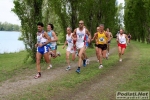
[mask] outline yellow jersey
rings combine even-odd
[[[98,44],[107,44],[107,38],[105,32],[105,31],[102,33],[98,32]]]

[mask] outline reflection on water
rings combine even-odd
[[[0,31],[0,53],[7,53],[14,52],[18,52],[25,49],[23,42],[18,40],[18,39],[21,34],[20,32],[16,32],[6,31],[8,32],[4,31]]]

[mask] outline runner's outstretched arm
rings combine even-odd
[[[127,35],[125,35],[126,41],[127,41],[126,45],[129,44],[129,39]]]
[[[76,36],[76,29],[75,29],[71,37],[72,39],[76,41],[77,38],[74,37],[75,34]]]
[[[96,32],[91,40],[93,40],[91,41],[95,40],[96,36],[97,38],[97,34]]]
[[[67,43],[67,41],[65,41],[64,46],[62,48],[64,49]]]
[[[109,34],[107,33],[109,32],[106,32],[106,37],[108,38],[107,41],[108,44],[108,41],[112,40],[111,39]]]
[[[88,35],[89,39],[88,41],[90,42],[91,38],[91,34],[88,30],[87,28],[86,30],[86,34]]]
[[[113,36],[112,33],[110,31],[110,37],[112,40]]]

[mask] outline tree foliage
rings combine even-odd
[[[21,21],[21,27],[22,37],[21,37],[25,45],[26,50],[28,51],[28,55],[27,58],[31,57],[34,62],[35,60],[36,47],[35,49],[36,38],[37,26],[36,24],[40,21],[42,21],[42,6],[43,0],[14,0],[13,2],[15,6],[14,7],[12,10],[19,18]]]
[[[117,5],[116,0],[14,0],[14,2],[15,6],[13,10],[17,15],[21,21],[22,35],[22,39],[25,43],[26,49],[29,53],[29,55],[35,62],[35,55],[36,51],[34,47],[34,45],[36,42],[36,34],[35,34],[37,30],[36,23],[40,21],[43,21],[46,26],[49,22],[50,23],[54,24],[56,33],[57,33],[59,38],[61,42],[64,42],[66,32],[66,28],[69,26],[72,27],[73,31],[78,25],[78,21],[82,19],[85,23],[85,26],[88,28],[92,35],[96,32],[96,27],[101,23],[105,24],[105,27],[109,27],[111,29],[112,33],[116,33],[116,25],[117,21],[118,15],[116,18],[117,7]]]
[[[48,8],[50,7],[52,8],[48,9],[50,11],[48,12],[54,11],[54,12],[58,17],[59,22],[61,27],[62,27],[63,33],[66,33],[66,27],[69,26],[71,26],[73,30],[74,29],[78,26],[78,22],[79,20],[83,20],[85,22],[85,26],[89,29],[92,34],[94,34],[96,30],[96,28],[100,23],[104,23],[106,27],[108,27],[114,31],[115,18],[117,9],[116,6],[116,0],[81,0],[46,0],[47,3],[45,4],[48,4]],[[49,17],[50,19],[50,16]]]
[[[11,24],[6,22],[2,23],[0,21],[0,31],[19,31],[20,30],[20,26],[15,24]]]
[[[124,18],[125,22],[125,27],[127,32],[131,33],[132,36],[134,40],[137,40],[144,43],[146,39],[150,44],[150,1],[148,0],[125,0],[125,14]]]

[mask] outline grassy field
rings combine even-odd
[[[81,74],[78,74],[74,72],[68,74],[61,77],[61,79],[58,79],[54,81],[50,81],[45,83],[43,83],[24,89],[25,92],[21,93],[19,93],[16,95],[8,95],[8,99],[13,100],[48,100],[54,97],[58,94],[63,92],[68,93],[73,92],[79,85],[79,87],[83,85],[84,83],[89,81],[97,76],[105,73],[118,63],[118,58],[117,51],[114,51],[112,56],[111,54],[110,59],[112,60],[104,60],[104,68],[100,70],[98,68],[99,63],[94,63],[97,61],[91,61],[91,64],[86,67],[87,68],[82,67],[81,70]],[[119,84],[119,85],[116,90],[125,91],[150,91],[150,58],[150,54],[149,49],[150,51],[150,47],[149,45],[136,42],[132,41],[132,45],[134,45],[140,52],[138,56],[137,54],[138,60],[138,66],[132,69],[131,73],[128,75],[127,79],[123,84]],[[0,55],[0,62],[2,58],[3,60],[3,64],[2,62],[1,65],[0,71],[4,71],[4,74],[0,74],[0,80],[3,81],[15,76],[15,75],[12,73],[17,72],[23,73],[24,69],[31,70],[35,70],[35,64],[31,64],[29,63],[25,64],[24,65],[22,61],[27,52],[20,52],[20,53]],[[62,56],[53,60],[52,60],[54,67],[54,69],[59,67],[63,67],[67,64],[63,63],[65,62],[65,50],[60,49],[62,48],[60,45],[59,49],[62,54]],[[95,56],[95,50],[93,49],[88,49],[87,52],[88,56]],[[115,47],[117,42],[113,41],[111,45],[111,48]],[[132,52],[132,49],[128,48],[127,48],[126,52]],[[42,63],[45,67],[42,68],[42,70],[46,70],[46,68],[45,63]],[[1,79],[5,74],[9,75],[4,77],[6,78]],[[4,60],[5,56],[7,59]],[[125,77],[124,75],[122,78]],[[61,99],[64,100],[66,99]],[[108,100],[110,99],[105,99]]]
[[[0,55],[0,73],[1,71],[0,76],[0,82],[1,82],[10,78],[14,75],[21,69],[27,68],[30,67],[26,65],[26,66],[23,65],[23,61],[27,53],[23,51],[22,51],[18,53],[1,54]]]
[[[32,86],[32,89],[31,87],[26,90],[29,90],[25,92],[17,95],[18,100],[25,100],[29,99],[36,100],[45,100],[49,99],[55,95],[59,92],[67,90],[71,90],[75,89],[75,87],[82,84],[86,81],[88,81],[95,77],[96,76],[100,74],[104,73],[116,63],[118,62],[118,58],[117,51],[115,51],[114,55],[113,55],[109,58],[113,60],[104,60],[104,64],[105,68],[101,70],[98,69],[99,63],[94,63],[97,61],[91,61],[91,64],[87,66],[89,67],[84,68],[84,67],[81,68],[81,72],[80,76],[76,73],[75,72],[70,74],[68,74],[64,76],[59,80],[51,82],[44,83],[36,85],[37,86]],[[60,67],[64,67],[65,65],[65,59],[64,51],[61,51],[62,55],[59,59],[58,57],[57,59],[52,61],[54,66]],[[93,49],[88,49],[87,52],[88,56],[95,56],[95,50]],[[112,41],[111,49],[112,48],[116,46],[115,41]],[[14,95],[10,95],[11,99],[15,99],[16,97]],[[45,70],[46,70],[46,67],[42,69]],[[61,48],[60,46],[59,48]],[[37,92],[34,92],[35,91]]]
[[[36,66],[36,64],[31,62],[31,59],[28,60],[27,63],[24,63],[24,59],[26,58],[27,52],[25,51],[20,51],[22,52],[14,53],[8,53],[0,54],[0,73],[1,71],[0,76],[0,82],[4,81],[11,78],[12,77],[19,74],[23,73],[27,70],[35,70]],[[61,57],[57,57],[57,58],[51,60],[52,64],[55,67],[53,68],[58,67],[64,67],[66,65],[65,61],[66,63],[65,58],[65,50],[67,49],[62,49],[62,46],[58,46],[58,50],[61,54]],[[88,49],[87,52],[88,56],[90,56],[94,54],[95,54],[93,50],[94,49]],[[42,64],[41,62],[41,66],[45,66],[41,68],[43,69],[41,70],[46,70],[47,67],[44,61]]]
[[[24,63],[24,59],[26,58],[27,53],[26,51],[22,51],[18,53],[10,53],[0,54],[0,72],[1,70],[0,77],[0,82],[4,81],[18,74],[20,74],[24,72],[26,71],[24,70],[34,70],[36,68],[36,64],[31,62],[31,59],[28,60],[27,63]],[[58,60],[60,64],[61,63],[64,62],[65,53],[65,49],[62,49],[62,46],[59,46],[58,48],[60,51],[62,55],[62,56],[57,58],[57,61],[53,59],[52,60],[54,67],[57,63],[58,65]],[[42,65],[41,66],[45,66],[45,62],[44,62],[40,64]],[[42,68],[46,69],[44,67]]]
[[[137,42],[133,41],[132,40],[132,44],[137,47],[138,50],[140,51],[138,55],[137,54],[138,61],[138,65],[131,71],[134,73],[130,74],[128,81],[124,84],[121,85],[119,89],[121,90],[128,91],[150,91],[150,51],[149,53],[150,49],[150,45]]]

